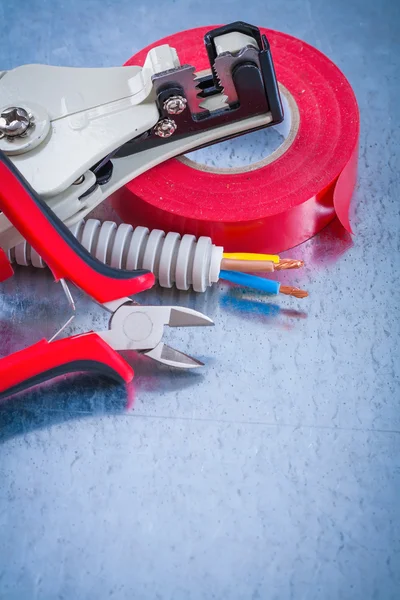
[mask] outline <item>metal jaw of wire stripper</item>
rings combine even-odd
[[[197,74],[194,65],[181,65],[175,49],[167,45],[156,46],[148,54],[143,67],[135,66],[93,69],[57,67],[42,65],[26,65],[0,74],[0,149],[6,154],[43,201],[69,227],[84,217],[111,194],[136,176],[171,157],[245,133],[279,123],[284,116],[268,41],[256,27],[238,22],[210,31],[204,38],[210,65],[209,71]],[[22,234],[10,222],[4,214],[0,214],[0,246],[5,252],[22,241]]]

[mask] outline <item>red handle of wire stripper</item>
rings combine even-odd
[[[0,359],[0,399],[31,387],[45,381],[66,373],[94,371],[101,374],[126,383],[130,383],[134,375],[133,370],[123,358],[95,333],[87,333],[51,342],[44,339],[29,347]]]
[[[52,271],[56,281],[65,278],[70,280],[101,304],[116,299],[138,293],[153,286],[155,279],[153,274],[146,270],[128,271],[116,269],[102,263],[92,256],[78,241],[64,224],[36,193],[4,153],[0,152],[0,209],[26,240],[39,254]]]

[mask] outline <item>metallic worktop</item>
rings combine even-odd
[[[146,359],[135,357],[135,409],[126,411],[124,388],[90,375],[72,376],[35,389],[0,405],[0,600],[134,599],[393,600],[400,598],[400,563],[399,158],[399,3],[388,0],[284,0],[264,2],[157,0],[152,3],[130,0],[0,0],[0,69],[33,62],[81,66],[116,66],[143,46],[174,31],[201,25],[243,20],[287,32],[310,43],[326,53],[348,76],[359,102],[362,122],[359,180],[351,211],[354,238],[335,222],[290,254],[307,261],[303,272],[282,274],[280,280],[297,283],[311,292],[306,300],[248,294],[219,283],[203,295],[156,289],[142,296],[144,302],[183,304],[204,312],[215,320],[216,327],[168,333],[171,344],[205,361],[202,371],[186,373],[165,369]],[[0,355],[5,355],[54,332],[69,314],[64,295],[48,274],[20,267],[14,277],[0,287]],[[105,328],[108,314],[78,293],[79,314],[70,332]],[[108,217],[111,211],[103,206],[99,216]]]

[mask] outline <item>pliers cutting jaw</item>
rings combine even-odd
[[[166,365],[178,368],[195,368],[204,365],[201,362],[169,346],[162,341],[164,326],[175,327],[209,326],[214,324],[212,320],[198,311],[184,307],[162,306],[142,306],[132,302],[128,297],[105,304],[105,308],[113,313],[109,323],[109,330],[97,334],[108,344],[117,351],[126,350],[134,350]]]

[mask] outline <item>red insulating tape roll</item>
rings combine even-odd
[[[343,226],[350,232],[349,207],[356,180],[359,132],[359,114],[356,99],[349,83],[339,69],[321,52],[300,40],[283,33],[261,28],[269,40],[278,80],[291,94],[298,108],[299,122],[297,133],[288,149],[273,162],[245,172],[222,174],[191,167],[177,158],[171,159],[136,178],[114,196],[113,204],[123,220],[132,224],[172,231],[210,236],[215,244],[224,246],[226,251],[279,252],[290,248],[312,237],[337,215]],[[210,26],[186,31],[167,37],[144,49],[129,60],[127,65],[143,65],[147,53],[154,45],[167,44],[177,49],[181,64],[193,64],[198,72],[209,67],[202,36],[214,27]]]

